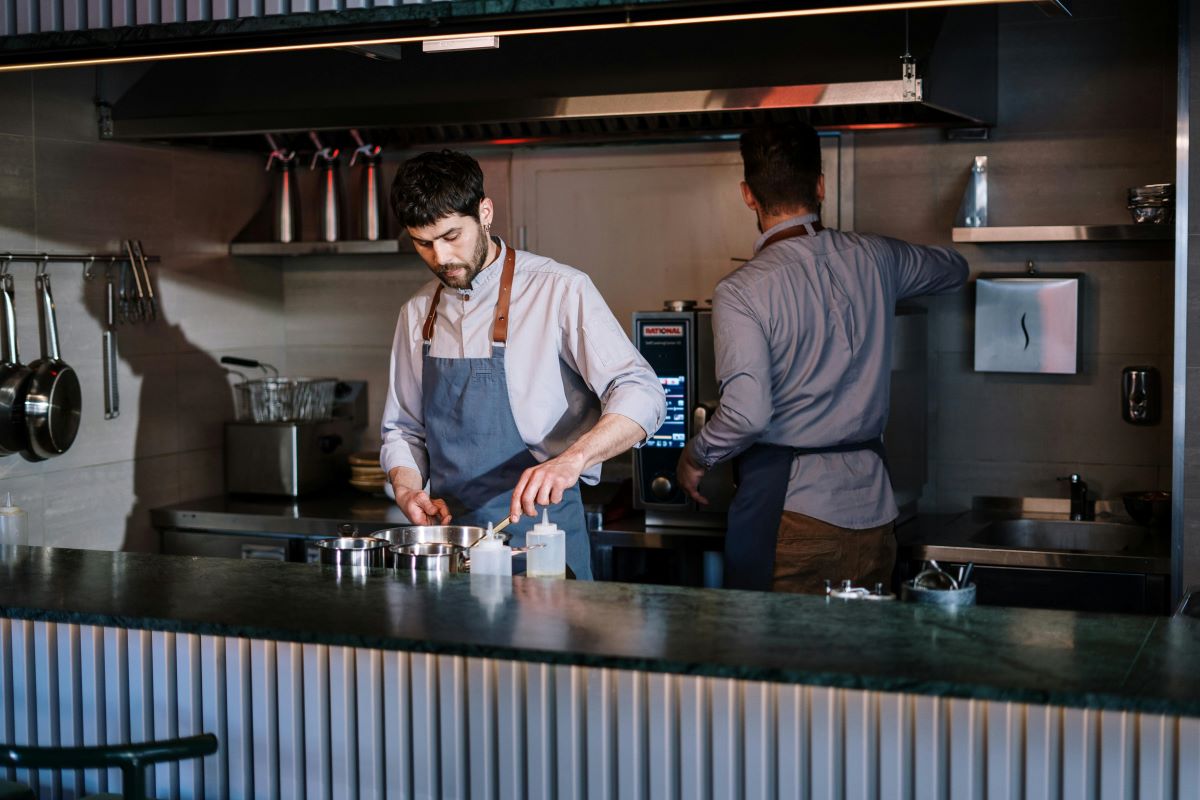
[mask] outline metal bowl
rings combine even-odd
[[[1138,206],[1130,205],[1129,209],[1135,224],[1169,224],[1174,222],[1174,208],[1166,205],[1156,205]]]

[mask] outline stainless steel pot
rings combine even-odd
[[[33,375],[24,398],[25,416],[29,439],[26,457],[39,462],[67,451],[74,441],[79,428],[81,411],[81,388],[75,371],[60,358],[55,308],[51,292],[49,275],[39,274],[34,278],[39,300],[39,324],[42,343],[42,357],[30,365]]]
[[[396,545],[388,547],[388,557],[391,565],[394,569],[406,571],[420,571],[447,574],[463,573],[468,570],[467,548],[442,542]]]
[[[441,543],[467,548],[479,541],[486,532],[484,528],[478,526],[436,525],[411,525],[385,529],[372,532],[371,536],[385,540],[394,545],[405,545]],[[509,535],[501,532],[500,537],[507,543]]]
[[[386,566],[387,541],[369,536],[363,537],[351,536],[318,540],[317,545],[321,564],[342,567],[382,568]]]

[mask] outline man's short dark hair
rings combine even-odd
[[[740,139],[740,149],[744,164],[744,178],[751,192],[766,213],[777,213],[803,206],[814,212],[818,210],[817,183],[822,172],[820,144],[818,134],[810,125],[800,122],[763,124],[744,132]]]
[[[392,185],[390,199],[392,210],[404,227],[418,228],[428,226],[449,215],[459,214],[479,220],[479,203],[484,198],[483,175],[478,162],[466,153],[445,149],[435,152],[425,152],[408,159],[401,164]]]

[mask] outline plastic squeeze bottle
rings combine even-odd
[[[0,545],[28,545],[27,517],[26,512],[12,504],[11,491],[6,494],[4,505],[0,507]]]
[[[511,548],[503,543],[502,539],[493,532],[492,524],[488,523],[487,531],[481,541],[470,550],[470,570],[472,575],[489,575],[512,576],[512,559]]]
[[[529,547],[527,574],[531,577],[544,577],[565,578],[565,532],[555,524],[549,522],[547,509],[543,509],[543,519],[533,527],[527,536],[527,543]]]

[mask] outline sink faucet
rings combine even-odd
[[[1088,488],[1086,483],[1078,473],[1073,473],[1068,476],[1058,478],[1059,481],[1069,481],[1070,491],[1070,520],[1085,520],[1093,518],[1090,512],[1088,497]]]

